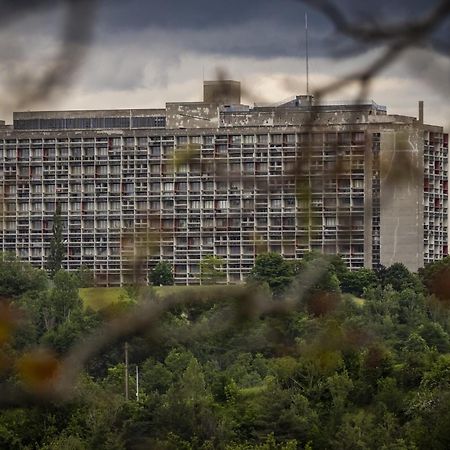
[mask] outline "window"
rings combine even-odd
[[[163,192],[173,192],[174,190],[174,183],[172,182],[164,182],[163,185]]]
[[[84,167],[84,171],[85,175],[94,175],[95,173],[95,169],[93,165],[89,165]]]
[[[160,183],[158,182],[156,183],[150,183],[150,189],[151,193],[155,194],[160,193]]]
[[[268,142],[268,135],[266,134],[262,135],[258,135],[257,137],[257,140],[258,144],[267,144]]]
[[[190,185],[190,191],[193,192],[200,192],[200,182],[191,182]]]
[[[32,211],[34,212],[38,212],[42,211],[42,203],[40,202],[33,202],[32,205]]]
[[[103,165],[99,166],[97,166],[97,174],[102,175],[107,175],[108,170],[107,166]]]
[[[134,191],[134,185],[131,183],[124,183],[123,186],[123,192],[126,193],[133,193]]]
[[[335,227],[336,225],[336,217],[325,217],[325,226],[330,227]]]
[[[271,143],[277,145],[282,144],[282,135],[280,134],[274,134],[272,135],[271,136]]]
[[[230,136],[230,141],[231,145],[236,146],[241,144],[241,136],[239,135],[232,135],[234,136]]]
[[[37,177],[42,176],[42,167],[33,167],[32,166],[31,173],[33,177]]]
[[[353,188],[356,189],[364,189],[364,180],[356,179],[352,181],[353,185]]]
[[[94,256],[95,252],[95,251],[94,247],[83,247],[83,255],[86,256]]]
[[[158,164],[150,164],[150,173],[153,174],[159,174],[160,172],[160,165]]]
[[[51,202],[46,202],[44,208],[46,212],[51,212],[55,211],[55,203]]]

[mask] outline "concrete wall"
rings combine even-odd
[[[400,261],[410,270],[414,271],[423,266],[424,250],[423,209],[423,144],[422,133],[420,127],[409,127],[386,129],[382,131],[380,143],[380,157],[381,185],[380,189],[381,209],[380,213],[381,249],[381,264],[388,266]]]
[[[217,105],[204,103],[166,103],[166,128],[170,129],[187,128],[217,128],[219,120],[219,111]]]

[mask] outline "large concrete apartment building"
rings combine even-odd
[[[0,250],[11,252],[39,267],[44,267],[52,232],[52,222],[57,203],[61,207],[67,257],[63,264],[69,271],[85,265],[95,270],[98,284],[114,286],[126,282],[133,273],[136,259],[143,258],[150,269],[159,259],[171,262],[178,285],[199,283],[199,261],[208,254],[223,257],[227,282],[243,281],[259,251],[277,251],[287,258],[300,258],[306,251],[340,254],[352,269],[402,262],[412,270],[448,254],[448,137],[441,127],[423,124],[423,106],[417,118],[388,114],[385,108],[372,102],[356,103],[316,104],[311,96],[298,96],[276,105],[251,107],[241,104],[240,84],[234,81],[204,82],[204,101],[167,103],[165,109],[29,112],[15,112],[12,125],[0,124]]]

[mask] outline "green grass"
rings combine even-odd
[[[123,288],[117,287],[97,287],[93,288],[83,288],[78,291],[85,307],[89,307],[96,311],[100,310],[112,304],[119,302],[121,298],[126,298],[126,292]],[[200,296],[207,295],[209,291],[217,288],[221,289],[225,288],[225,286],[219,285],[217,286],[163,286],[153,288],[156,295],[162,299],[169,295],[186,293],[190,291],[196,290]],[[349,297],[359,306],[363,306],[365,301],[364,299],[355,296],[351,294],[343,294]],[[229,290],[237,287],[235,286],[226,286]]]
[[[117,287],[95,287],[93,288],[82,288],[79,290],[79,294],[86,308],[90,308],[96,311],[100,310],[112,304],[119,302],[121,298],[126,297],[126,292],[123,288]],[[190,290],[196,289],[205,294],[212,286],[162,286],[154,288],[156,295],[162,299],[168,295],[175,294],[182,294]]]
[[[365,304],[365,299],[358,297],[352,294],[345,293],[344,295],[343,293],[344,299],[345,297],[349,299],[350,299],[357,305],[361,307],[362,306]]]
[[[154,288],[155,292],[160,298],[164,298],[168,295],[175,294],[181,294],[185,293],[189,291],[196,290],[202,293],[206,292],[211,289],[212,286],[206,286],[192,285],[190,286],[162,286]]]
[[[87,308],[89,307],[96,311],[118,302],[120,298],[126,295],[125,291],[119,287],[96,287],[92,288],[80,288],[79,293],[85,307]]]

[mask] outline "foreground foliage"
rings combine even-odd
[[[178,307],[165,315],[162,333],[135,337],[129,341],[130,379],[130,401],[124,399],[123,345],[113,346],[102,357],[93,360],[78,382],[76,396],[67,403],[6,409],[0,413],[0,449],[225,449],[229,450],[358,449],[450,449],[450,323],[446,300],[438,297],[430,280],[437,279],[439,269],[447,270],[448,264],[440,263],[421,272],[425,285],[400,265],[375,273],[366,269],[350,274],[336,258],[321,277],[298,302],[298,307],[289,313],[245,319],[237,317],[231,327],[217,327],[227,315],[232,302]],[[2,352],[22,362],[17,370],[0,370],[1,381],[24,383],[31,364],[22,356],[41,343],[57,355],[63,355],[75,341],[118,312],[117,305],[97,312],[82,308],[78,293],[79,279],[65,272],[57,272],[52,283],[39,271],[11,259],[0,265],[0,295],[9,297],[24,316],[11,338],[2,340]],[[288,265],[273,254],[259,259],[250,283],[267,283],[278,297],[282,291],[295,298],[296,290],[289,290],[288,285],[308,267],[316,269],[314,256],[309,256],[295,265]],[[134,365],[140,366],[139,400],[135,398]],[[351,293],[364,298],[357,303]]]

